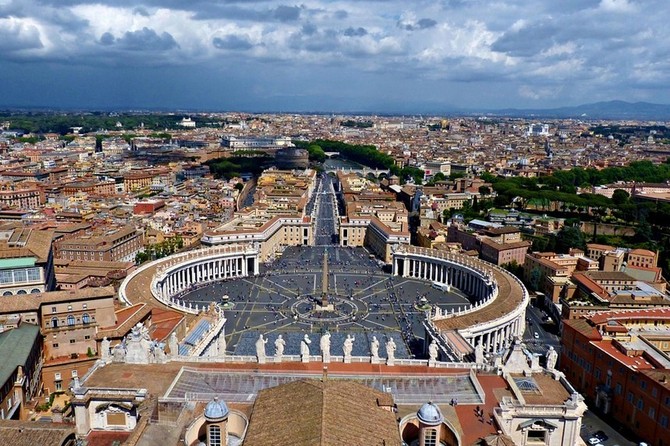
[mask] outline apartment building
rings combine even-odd
[[[564,321],[561,343],[563,353],[560,360],[560,368],[577,390],[585,396],[591,409],[609,416],[632,432],[635,436],[653,446],[667,446],[670,442],[670,309],[664,309],[599,312],[583,318]]]
[[[54,251],[56,258],[64,260],[71,260],[117,262],[134,261],[136,255],[143,247],[143,235],[132,226],[126,226],[118,228],[104,228],[94,229],[83,234],[79,234],[75,237],[65,237],[56,241],[54,245]]]
[[[5,296],[20,294],[38,293],[55,289],[54,257],[52,248],[53,230],[43,230],[33,229],[20,223],[5,223],[0,226],[0,295]]]

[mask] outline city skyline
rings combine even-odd
[[[0,64],[0,107],[191,109],[260,111],[383,112],[427,112],[511,108],[550,108],[616,99],[670,104],[666,56],[668,52],[667,10],[660,1],[611,0],[536,2],[531,8],[524,2],[507,0],[490,4],[481,0],[419,1],[409,5],[396,1],[332,1],[320,0],[297,3],[278,1],[177,2],[170,0],[148,0],[140,3],[116,0],[55,2],[51,0],[0,1]]]

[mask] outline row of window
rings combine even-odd
[[[53,343],[52,346],[53,348],[57,348],[59,347],[59,343]],[[89,335],[85,335],[84,338],[86,340],[90,340],[91,338],[91,336]],[[70,339],[69,342],[71,344],[75,344],[76,342],[76,340],[74,339]]]
[[[52,313],[57,313],[58,311],[56,306],[52,306],[51,311],[52,309]],[[68,305],[67,307],[67,311],[71,311],[73,310],[73,306],[72,305]],[[87,303],[83,303],[82,305],[82,309],[85,310],[87,309]]]
[[[83,313],[81,319],[81,323],[85,325],[89,324],[93,321],[89,313]],[[72,315],[68,315],[66,319],[66,325],[71,327],[75,325],[78,320]],[[59,327],[59,320],[56,316],[51,319],[51,328],[55,328]]]
[[[41,281],[41,268],[38,267],[26,268],[6,270],[0,270],[0,284],[4,284],[21,283],[30,282]]]
[[[29,293],[25,290],[21,289],[16,292],[17,295],[24,295]],[[13,292],[8,290],[9,291],[4,291],[2,295],[5,296],[11,296],[15,294]],[[30,293],[33,294],[43,292],[39,289],[35,288],[30,290]]]

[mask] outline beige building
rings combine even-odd
[[[126,226],[119,228],[87,231],[83,234],[78,234],[74,237],[66,237],[56,241],[54,245],[55,258],[66,260],[120,262],[135,261],[136,254],[143,248],[143,235],[132,226]]]
[[[0,295],[7,296],[22,294],[38,293],[55,289],[54,256],[52,248],[53,230],[39,230],[15,223],[8,223],[0,226]]]

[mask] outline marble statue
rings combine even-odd
[[[320,337],[320,347],[322,355],[322,361],[325,363],[330,362],[330,346],[331,342],[330,340],[331,334],[327,331]]]
[[[353,348],[353,342],[355,341],[355,337],[349,334],[348,334],[343,344],[343,350],[345,361],[345,363],[348,359],[350,362],[351,355]]]
[[[379,342],[375,335],[374,337],[373,335],[371,342],[370,347],[371,356],[373,360],[374,361],[379,359]]]
[[[152,343],[148,333],[148,329],[141,323],[137,323],[131,330],[131,333],[126,337],[125,348],[126,346],[125,362],[131,364],[149,364],[153,358],[152,351]]]
[[[555,369],[558,358],[558,355],[556,351],[553,346],[549,346],[549,348],[546,354],[547,367],[546,365],[547,370],[554,371]]]
[[[302,362],[309,362],[310,351],[309,348],[309,344],[311,344],[311,340],[307,334],[305,334],[303,339],[301,340],[300,351],[301,358]]]
[[[429,362],[433,362],[437,361],[438,353],[438,347],[436,341],[433,339],[429,345]]]
[[[281,359],[281,356],[282,358],[285,347],[285,341],[282,336],[280,333],[274,343],[275,347],[275,358]]]
[[[392,365],[394,364],[395,356],[396,345],[393,339],[394,338],[389,338],[385,345],[387,354],[387,363],[388,365]]]
[[[478,342],[475,348],[475,362],[478,364],[483,364],[484,362],[484,356],[483,345],[479,342]]]
[[[110,357],[110,349],[111,341],[109,341],[107,337],[104,337],[102,341],[101,342],[101,359],[106,362],[109,361]]]
[[[114,349],[113,352],[113,361],[116,362],[125,362],[126,354],[125,346],[122,344],[117,344]]]
[[[265,344],[267,344],[268,340],[263,337],[263,334],[260,334],[258,339],[255,344],[256,348],[256,352],[257,358],[259,363],[264,363],[266,358]]]
[[[171,356],[174,357],[178,356],[179,352],[178,347],[177,334],[173,331],[170,335],[168,341],[168,345],[170,353]]]
[[[153,358],[153,362],[156,363],[162,364],[166,362],[167,358],[164,351],[164,343],[160,343],[154,340],[151,350]]]

